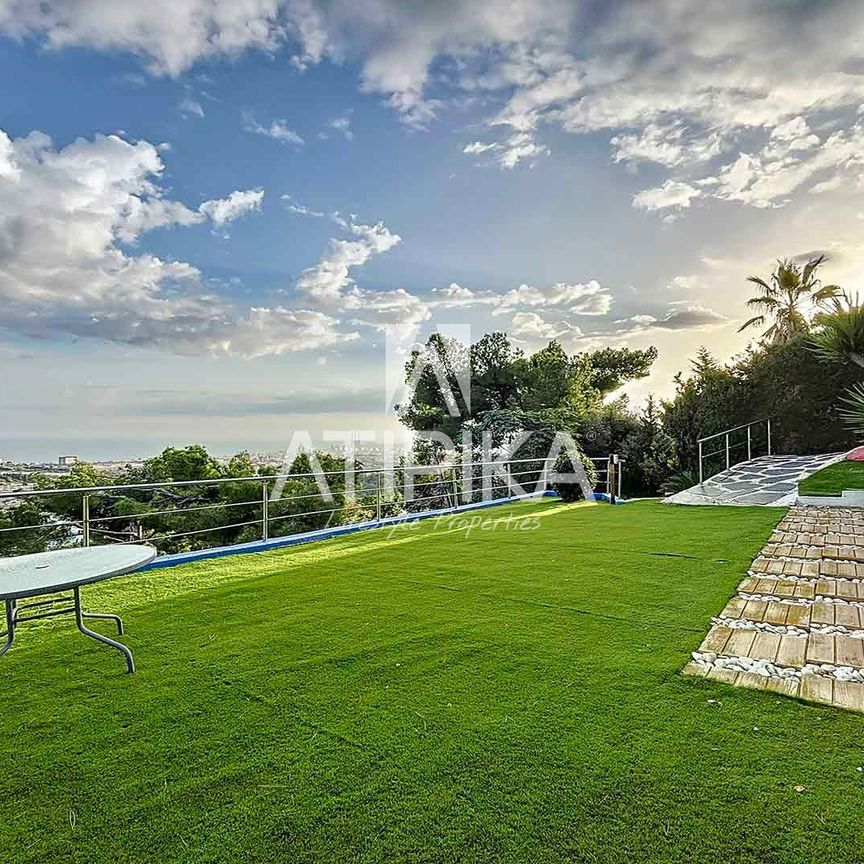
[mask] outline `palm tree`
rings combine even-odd
[[[829,361],[842,364],[853,363],[864,368],[864,309],[857,296],[853,298],[844,293],[841,299],[834,297],[828,310],[820,313],[813,318],[817,328],[810,338],[811,347],[820,356]],[[864,382],[858,382],[846,390],[840,401],[839,415],[851,429],[859,435],[864,435]]]
[[[802,267],[788,260],[780,260],[769,282],[755,276],[748,277],[748,281],[758,286],[760,292],[747,301],[747,306],[761,313],[747,320],[739,329],[738,333],[753,326],[760,326],[770,320],[771,324],[761,337],[761,342],[769,344],[785,344],[794,334],[809,332],[810,325],[806,314],[809,306],[820,306],[842,293],[838,285],[823,285],[815,273],[825,260],[824,254],[811,259]]]
[[[817,327],[809,339],[813,348],[824,359],[838,363],[853,362],[864,368],[864,309],[857,296],[853,297],[843,292],[842,297],[835,297],[825,310],[816,315],[813,322]]]

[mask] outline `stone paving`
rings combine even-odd
[[[787,456],[783,455],[763,456],[737,464],[699,484],[666,499],[666,503],[697,505],[743,505],[790,506],[796,502],[798,481],[814,473],[829,464],[842,458],[844,454],[822,454],[806,456]]]
[[[683,673],[702,676],[740,686],[762,689],[864,713],[864,509],[831,509],[793,506],[781,520],[720,615],[712,620],[712,627]]]

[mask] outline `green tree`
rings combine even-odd
[[[624,460],[623,476],[627,492],[645,495],[653,495],[657,493],[661,485],[677,468],[677,455],[675,441],[663,429],[662,408],[650,394],[647,402],[638,419],[637,426],[627,438],[621,450],[621,454]]]
[[[518,403],[523,410],[530,411],[567,407],[582,414],[599,403],[600,399],[590,380],[591,371],[588,364],[569,357],[559,342],[552,340],[546,347],[527,357],[520,357],[513,363],[513,369],[518,385]]]
[[[36,502],[40,499],[34,499],[30,501],[23,501],[13,506],[0,510],[0,556],[22,555],[45,551],[61,544],[69,535],[68,529],[54,525],[55,518]]]
[[[693,471],[698,469],[698,439],[738,424],[746,401],[740,379],[733,370],[721,364],[702,346],[691,364],[691,373],[686,376],[681,372],[674,377],[676,390],[673,400],[663,403],[663,429],[675,442],[678,458],[682,468]]]
[[[690,376],[676,375],[676,396],[664,405],[663,429],[674,439],[681,469],[694,472],[698,470],[697,439],[745,423],[767,417],[772,418],[772,439],[775,452],[807,454],[847,449],[855,444],[855,437],[844,426],[838,402],[847,389],[859,379],[857,365],[838,363],[815,353],[807,335],[799,334],[784,343],[751,347],[729,364],[721,365],[702,349],[694,362]],[[733,442],[736,458],[741,456],[747,438],[742,433]],[[765,452],[765,437],[754,439],[754,452]],[[765,436],[763,428],[755,434]]]
[[[400,421],[405,425],[418,432],[440,432],[453,438],[457,436],[463,422],[471,415],[459,382],[466,380],[470,373],[471,356],[468,348],[456,340],[446,338],[436,333],[430,336],[425,345],[425,351],[414,350],[406,365],[406,381],[416,383],[409,404],[396,406]],[[452,405],[448,405],[439,377],[445,382],[455,402],[455,413]],[[472,393],[472,410],[474,394]]]
[[[470,348],[471,394],[471,412],[475,417],[486,411],[516,407],[519,401],[520,389],[516,363],[522,356],[522,352],[512,346],[505,333],[493,332],[482,337]]]
[[[754,327],[760,327],[770,320],[770,326],[761,334],[761,341],[766,344],[782,344],[790,340],[794,335],[809,332],[810,324],[807,314],[812,305],[820,306],[842,294],[838,285],[823,285],[816,275],[819,268],[825,261],[825,255],[811,258],[803,267],[788,260],[780,260],[768,281],[756,276],[748,276],[748,281],[757,286],[759,292],[747,301],[747,307],[759,312],[740,326],[739,332]]]
[[[114,482],[110,476],[89,463],[79,462],[73,466],[68,473],[63,475],[49,474],[36,475],[34,479],[35,489],[71,490],[78,488],[108,486]],[[42,508],[64,520],[81,520],[84,497],[82,493],[69,491],[59,494],[42,497],[39,501]],[[91,496],[91,513],[96,516],[103,505],[104,495]]]
[[[159,455],[145,461],[142,474],[148,479],[144,482],[180,482],[217,479],[222,476],[222,470],[217,460],[212,457],[202,445],[192,445],[182,448],[168,447]]]
[[[603,398],[618,389],[629,381],[646,378],[658,355],[656,348],[652,346],[644,350],[625,348],[614,348],[608,347],[578,356],[578,362],[585,367],[587,374],[587,385]]]

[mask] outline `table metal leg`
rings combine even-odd
[[[0,649],[0,656],[6,653],[13,644],[15,627],[15,600],[8,599],[5,601],[6,611],[6,630],[5,634],[6,640]]]
[[[80,591],[78,587],[74,587],[73,590],[76,624],[80,632],[96,640],[115,648],[123,653],[127,663],[127,670],[130,674],[135,671],[133,656],[131,650],[124,645],[108,637],[87,628],[84,623],[84,617],[107,617],[115,619],[118,625],[118,630],[122,625],[118,616],[108,616],[96,613],[84,613],[81,606]]]
[[[83,612],[82,610],[82,617],[86,618],[90,618],[110,620],[114,622],[117,628],[118,635],[123,635],[123,626],[121,618],[117,615],[106,613],[101,613]]]

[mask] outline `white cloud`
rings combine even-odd
[[[356,333],[343,331],[337,318],[317,310],[241,309],[206,288],[200,272],[186,261],[165,261],[151,254],[130,255],[120,244],[134,242],[145,232],[159,226],[196,224],[210,219],[218,226],[260,205],[261,190],[236,191],[226,198],[207,201],[197,211],[165,198],[158,182],[164,167],[156,147],[146,141],[130,142],[116,136],[98,136],[91,140],[81,139],[56,150],[48,137],[38,132],[13,140],[0,131],[0,313],[0,327],[32,335],[66,334],[142,346],[156,346],[179,354],[270,353],[310,349],[356,338]]]
[[[562,282],[540,287],[524,284],[505,292],[476,291],[453,282],[447,288],[433,288],[434,305],[449,308],[486,306],[492,307],[492,315],[508,314],[519,308],[556,308],[573,315],[588,316],[600,316],[608,313],[613,303],[612,295],[594,279],[584,283],[566,283]]]
[[[502,169],[514,169],[520,162],[527,161],[532,164],[539,156],[549,154],[548,148],[538,142],[535,136],[530,132],[516,132],[500,142],[487,142],[475,141],[465,146],[462,152],[469,155],[481,155],[485,153],[494,154],[495,159]]]
[[[286,202],[286,208],[291,212],[303,216],[309,216],[317,218],[332,218],[339,214],[327,214],[323,212],[314,210],[295,201],[291,195],[287,194],[282,194],[281,199]]]
[[[505,140],[502,145],[502,150],[498,161],[502,168],[511,169],[524,160],[534,160],[539,156],[548,154],[548,148],[538,143],[533,134],[526,132],[518,132]]]
[[[668,167],[707,161],[718,155],[722,149],[722,138],[715,132],[695,136],[682,126],[662,126],[651,122],[638,134],[625,134],[614,136],[610,142],[615,149],[614,161],[634,165],[641,162],[651,162]]]
[[[771,138],[760,151],[754,154],[741,153],[735,161],[722,167],[718,175],[703,181],[712,196],[719,198],[738,201],[758,207],[782,206],[794,192],[821,177],[817,191],[824,192],[838,187],[845,177],[858,182],[864,179],[864,125],[856,123],[849,129],[835,132],[823,141],[810,131],[805,120],[799,117],[776,129]]]
[[[290,128],[284,120],[275,120],[271,122],[269,126],[263,126],[248,114],[244,119],[244,129],[249,132],[266,136],[282,143],[289,144],[300,147],[304,145],[305,141],[297,132]]]
[[[153,196],[143,197],[131,195],[127,202],[122,223],[117,226],[117,237],[127,243],[134,243],[140,235],[156,228],[175,225],[182,226],[202,223],[205,217],[202,212],[193,211],[180,202]]]
[[[18,178],[20,174],[20,170],[15,163],[14,158],[14,148],[11,139],[5,131],[0,130],[0,178],[14,180]]]
[[[509,332],[512,336],[530,340],[548,340],[557,339],[563,335],[576,336],[581,335],[581,330],[565,321],[556,324],[546,320],[536,313],[532,312],[521,312],[515,314],[512,319]]]
[[[297,281],[297,289],[317,301],[324,303],[337,303],[345,298],[346,293],[357,288],[351,274],[351,270],[364,264],[374,256],[388,251],[402,241],[399,235],[390,232],[382,222],[373,225],[346,224],[354,239],[349,240],[334,238],[316,265],[306,270]]]
[[[264,195],[263,189],[235,190],[227,198],[208,200],[199,206],[199,211],[213,222],[214,226],[219,228],[247,213],[260,210]]]
[[[248,212],[259,210],[264,194],[263,189],[235,190],[227,198],[204,201],[195,212],[182,203],[160,197],[160,190],[152,186],[145,190],[146,196],[130,195],[125,207],[122,220],[117,226],[117,237],[127,243],[134,243],[142,233],[161,227],[194,225],[209,221],[218,229]]]
[[[167,15],[164,3],[115,0],[109,5],[81,0],[8,0],[0,9],[0,29],[15,36],[35,34],[51,46],[82,45],[141,54],[156,73],[179,74],[196,62],[254,49],[272,52],[297,48],[293,61],[299,69],[326,60],[358,66],[362,91],[381,95],[412,126],[428,125],[445,102],[471,97],[491,106],[488,127],[503,130],[500,140],[478,140],[464,147],[468,154],[490,152],[504,169],[535,160],[548,151],[544,133],[550,125],[574,134],[609,133],[615,160],[630,165],[646,161],[675,170],[675,175],[635,200],[655,210],[684,209],[701,193],[754,206],[772,206],[814,181],[822,192],[852,164],[820,153],[831,146],[854,148],[849,131],[864,96],[860,59],[864,14],[857,3],[809,4],[742,0],[731,5],[690,0],[662,0],[597,7],[564,0],[476,0],[465,2],[410,3],[386,0],[174,0]],[[720,162],[704,177],[706,162]]]
[[[351,313],[353,323],[392,333],[399,336],[410,333],[417,325],[431,316],[428,304],[404,289],[382,291],[359,288],[351,272],[362,266],[375,256],[388,252],[401,242],[401,236],[390,231],[381,221],[373,225],[360,224],[332,213],[329,218],[351,235],[351,239],[333,238],[315,266],[306,269],[296,283],[296,289],[311,303],[325,309]],[[288,204],[298,213],[317,216],[324,215],[300,206]]]
[[[651,211],[662,210],[672,208],[682,209],[690,206],[691,202],[702,194],[698,189],[686,183],[669,179],[662,186],[644,190],[636,194],[633,199],[633,206],[639,209]]]
[[[681,142],[681,128],[666,129],[654,124],[650,124],[638,134],[629,134],[614,136],[610,143],[616,148],[613,161],[631,163],[647,161],[667,166],[675,166],[684,160],[684,149]]]
[[[463,153],[471,155],[477,155],[494,150],[499,149],[501,145],[495,142],[488,142],[474,141],[463,148]]]
[[[202,118],[206,115],[205,114],[203,107],[198,101],[190,97],[186,97],[180,102],[178,107],[181,114],[188,116],[193,115]]]
[[[176,75],[203,59],[221,56],[232,56],[250,48],[273,50],[283,39],[283,28],[279,21],[279,3],[274,0],[173,0],[169,3],[131,0],[113,0],[110,4],[72,0],[12,0],[0,6],[0,28],[17,37],[30,33],[43,34],[49,47],[59,48],[71,45],[87,45],[110,51],[126,50],[146,57],[152,72]]]
[[[433,288],[432,292],[435,297],[435,304],[445,308],[453,308],[483,305],[496,305],[501,302],[502,295],[492,292],[476,292],[469,288],[460,285],[455,282],[444,288]]]
[[[348,140],[353,140],[354,134],[352,126],[351,113],[347,112],[344,114],[336,117],[330,120],[326,125],[327,130],[332,130],[334,132]],[[329,137],[329,131],[321,133],[322,137]]]
[[[358,339],[359,333],[341,331],[337,326],[339,321],[319,311],[309,310],[293,310],[278,306],[274,308],[252,307],[246,317],[235,324],[228,339],[220,346],[223,353],[234,353],[249,357],[272,355],[311,350],[318,350]]]
[[[431,314],[428,304],[404,289],[399,288],[391,291],[374,291],[370,290],[356,291],[344,299],[344,308],[354,311],[352,323],[364,325],[402,337],[413,332],[417,325],[429,319]]]
[[[727,323],[728,319],[723,315],[709,308],[696,304],[684,301],[677,301],[670,304],[666,314],[661,318],[657,318],[651,315],[639,315],[631,317],[628,322],[634,325],[637,330],[651,329],[668,330],[694,330],[709,329]]]
[[[586,316],[597,316],[607,314],[612,306],[612,295],[595,280],[585,283],[555,283],[551,285],[540,287],[524,284],[504,294],[494,314],[502,314],[519,307],[557,307],[566,309],[570,314]]]

